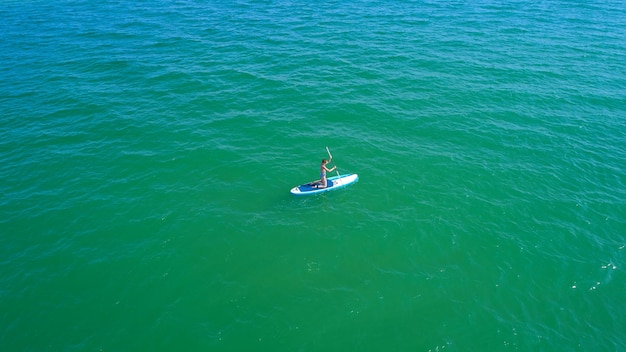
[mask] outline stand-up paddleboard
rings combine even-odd
[[[327,187],[323,188],[316,188],[313,182],[297,186],[291,189],[290,193],[294,195],[309,195],[318,194],[343,188],[358,181],[358,174],[346,174],[348,175],[335,176],[327,178]]]

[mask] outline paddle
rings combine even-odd
[[[332,156],[330,152],[328,147],[326,145],[326,149],[329,156],[329,159],[332,160]],[[335,169],[338,177],[338,181],[341,177],[337,169],[337,166],[335,161]]]

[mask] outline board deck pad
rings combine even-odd
[[[301,192],[308,192],[316,190],[321,190],[324,188],[318,188],[314,186],[311,183],[309,184],[302,185],[297,188],[299,188]],[[334,184],[331,180],[327,179],[327,188],[333,187]]]

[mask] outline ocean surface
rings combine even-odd
[[[4,351],[625,351],[626,343],[626,13],[623,1],[296,1],[163,1],[9,0],[0,9],[0,344]],[[359,173],[359,182],[343,190],[310,197],[292,197],[290,188],[316,179],[328,145],[339,173]]]

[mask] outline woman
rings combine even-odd
[[[332,156],[330,160],[324,159],[322,161],[320,167],[320,180],[315,183],[317,189],[318,188],[326,188],[327,186],[327,182],[326,173],[334,171],[336,169],[336,165],[330,169],[328,169],[326,165],[332,161]]]

